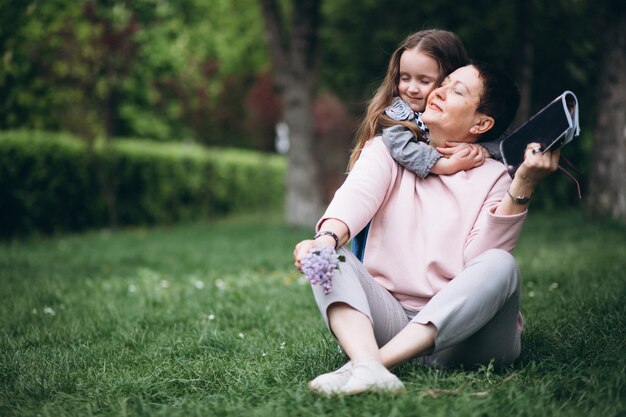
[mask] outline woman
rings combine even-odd
[[[302,257],[312,249],[327,246],[342,247],[371,220],[364,265],[343,247],[338,251],[347,258],[333,277],[333,290],[327,296],[320,287],[313,287],[315,298],[325,321],[351,360],[341,368],[316,378],[308,384],[315,391],[326,394],[352,394],[370,391],[399,391],[404,385],[388,369],[414,357],[422,357],[424,362],[448,367],[486,364],[493,360],[498,364],[509,364],[519,356],[521,327],[518,323],[520,290],[517,266],[511,255],[526,215],[528,202],[539,182],[558,165],[558,153],[540,153],[532,146],[527,149],[524,162],[511,181],[503,165],[490,159],[477,168],[452,175],[420,178],[393,161],[379,136],[363,147],[355,165],[318,224],[316,238],[297,243],[294,252],[295,264],[299,269]],[[451,138],[458,142],[477,143],[488,131],[503,131],[512,120],[519,102],[519,95],[513,83],[503,74],[484,64],[474,63],[454,71],[429,96],[422,118],[430,129],[430,145],[442,147]]]

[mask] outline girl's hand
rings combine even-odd
[[[436,147],[436,150],[447,158],[449,158],[456,153],[463,152],[467,153],[473,145],[469,143],[463,142],[459,142],[445,141],[445,147]]]
[[[493,158],[493,156],[489,150],[485,147],[479,144],[475,144],[483,155],[485,159],[489,158]]]
[[[479,144],[473,144],[462,142],[445,141],[445,147],[437,147],[438,152],[442,153],[444,156],[448,157],[452,155],[453,153],[458,152],[470,146],[476,146],[486,160],[488,158],[493,158],[493,156],[489,150],[485,147]]]
[[[479,146],[472,144],[467,144],[467,143],[460,146],[468,149],[454,153],[449,159],[456,162],[458,167],[461,168],[458,170],[468,170],[474,168],[483,164],[485,160],[484,154],[481,151]]]
[[[440,148],[438,146],[437,150],[445,156],[450,159],[456,160],[456,166],[460,168],[459,170],[467,170],[482,165],[484,162],[485,158],[489,157],[488,151],[480,145],[463,142],[454,142],[446,141],[446,147]]]
[[[478,146],[467,143],[463,143],[447,142],[446,145],[450,144],[453,146],[448,146],[436,149],[446,157],[439,159],[432,168],[431,172],[438,175],[451,175],[463,170],[468,170],[474,168],[483,164],[485,159],[484,155],[480,150]]]

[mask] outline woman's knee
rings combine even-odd
[[[512,254],[504,250],[500,249],[491,249],[486,251],[483,255],[489,259],[489,261],[497,264],[503,268],[509,270],[518,270],[518,266],[517,262]]]
[[[502,249],[490,249],[480,256],[482,262],[487,263],[493,272],[490,278],[491,280],[499,278],[508,284],[513,290],[519,286],[520,276],[519,267],[517,262],[512,254]]]

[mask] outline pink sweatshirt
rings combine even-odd
[[[452,175],[444,176],[431,175],[423,179],[398,165],[378,136],[367,144],[345,182],[337,191],[332,201],[317,226],[318,231],[326,218],[338,219],[347,225],[352,237],[372,220],[364,256],[364,264],[372,276],[398,299],[405,308],[418,311],[450,280],[460,273],[469,260],[489,249],[498,248],[511,252],[517,242],[526,214],[499,216],[492,213],[505,194],[511,180],[502,164],[489,158],[482,166]]]

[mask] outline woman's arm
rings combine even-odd
[[[539,144],[531,144],[526,152],[525,160],[512,182],[507,174],[503,172],[501,178],[494,183],[488,197],[484,203],[482,212],[478,217],[465,245],[464,254],[465,261],[469,261],[489,249],[497,248],[511,252],[514,248],[521,232],[522,226],[527,214],[528,203],[515,202],[515,197],[529,197],[544,177],[555,170],[558,165],[558,153],[542,155],[538,153],[533,154],[532,149],[537,148]]]
[[[527,210],[531,198],[537,185],[549,174],[557,170],[560,153],[558,151],[545,153],[532,150],[540,149],[539,143],[532,143],[527,146],[524,161],[516,172],[512,182],[506,194],[497,207],[494,214],[504,216],[518,214]]]
[[[337,245],[333,236],[329,234],[325,235],[323,234],[314,239],[309,239],[301,241],[295,246],[294,253],[295,265],[297,269],[301,269],[301,258],[313,249],[330,246],[335,248],[340,247],[347,243],[350,237],[349,229],[345,223],[337,219],[330,218],[323,221],[319,227],[319,231],[327,231],[332,233],[338,238],[338,245]]]
[[[316,232],[328,231],[334,233],[337,237],[339,246],[343,245],[349,241],[352,231],[357,232],[363,228],[372,218],[381,205],[385,198],[398,168],[379,138],[375,138],[364,147],[359,158],[342,186],[338,189],[332,201],[316,227]],[[335,239],[331,234],[321,236],[316,239],[307,239],[297,244],[294,250],[295,265],[299,268],[301,257],[313,248],[325,246],[335,246]]]

